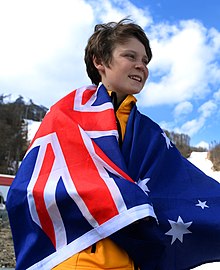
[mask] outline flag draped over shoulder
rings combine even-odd
[[[207,176],[180,155],[176,148],[157,124],[142,114],[134,107],[129,118],[122,149],[119,149],[117,128],[112,104],[105,88],[102,84],[97,90],[94,86],[77,89],[53,106],[43,121],[19,169],[8,194],[7,205],[15,248],[17,262],[16,269],[50,269],[74,254],[86,248],[99,240],[109,236],[126,250],[131,257],[145,270],[178,270],[189,269],[202,263],[220,260],[220,184]],[[166,245],[162,256],[152,253],[157,252],[158,236],[157,230],[161,232],[161,242]],[[157,222],[152,226],[144,222],[134,222],[146,217],[156,218]],[[150,238],[148,251],[141,241],[143,237]],[[134,239],[134,244],[130,244]]]
[[[98,90],[93,85],[75,90],[52,107],[46,116],[27,152],[10,189],[7,200],[7,207],[12,230],[17,264],[15,269],[50,269],[74,254],[88,247],[99,240],[104,238],[133,222],[148,216],[156,217],[149,198],[127,173],[126,167],[117,140],[118,135],[113,107],[106,89],[102,85]]]
[[[147,117],[141,114],[134,108],[132,112],[127,126],[127,130],[122,149],[125,162],[130,176],[145,190],[153,204],[159,225],[165,237],[165,252],[156,270],[182,270],[190,269],[204,263],[216,261],[220,261],[220,184],[215,180],[209,177],[182,156],[166,135],[157,124]]]

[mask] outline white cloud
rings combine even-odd
[[[188,100],[204,98],[206,94],[211,91],[209,85],[213,83],[214,81],[220,83],[220,76],[218,76],[220,67],[216,60],[219,54],[220,49],[219,42],[219,31],[211,29],[210,31],[197,21],[190,20],[188,21],[182,21],[176,26],[164,24],[159,25],[152,29],[151,45],[154,56],[149,66],[150,70],[150,79],[145,88],[146,89],[142,94],[142,106],[149,106],[165,104],[174,104]]]
[[[0,34],[1,38],[0,49],[0,90],[6,93],[10,93],[15,90],[20,94],[26,97],[30,97],[36,102],[49,107],[51,105],[74,88],[91,83],[86,73],[84,61],[84,49],[90,36],[93,32],[95,24],[114,20],[117,21],[131,14],[131,18],[144,27],[148,26],[153,21],[146,9],[140,9],[136,7],[128,1],[105,1],[67,0],[63,1],[57,0],[40,0],[36,1],[32,0],[10,0],[12,1],[0,1]]]
[[[1,2],[0,11],[0,25],[7,26],[0,29],[1,38],[1,67],[0,71],[5,77],[9,74],[11,76],[23,74],[24,72],[28,74],[32,70],[40,63],[50,61],[50,59],[60,54],[63,50],[68,49],[68,43],[72,41],[72,36],[76,37],[72,48],[74,51],[77,47],[81,49],[81,46],[77,46],[77,41],[78,37],[82,37],[82,41],[86,40],[83,36],[84,31],[93,21],[93,13],[91,7],[82,1],[71,2],[70,0],[63,4],[59,1],[53,0],[43,1],[21,0],[19,1],[7,1]],[[86,15],[86,20],[80,15],[83,9]]]
[[[193,119],[186,122],[180,127],[175,127],[174,130],[175,132],[180,133],[188,134],[190,137],[195,134],[203,127],[205,123],[205,119],[201,117],[197,119]]]
[[[220,101],[220,88],[219,90],[215,92],[213,96],[215,97],[213,98],[217,101]]]
[[[165,130],[169,131],[173,130],[174,126],[174,123],[172,122],[161,121],[159,124],[162,129]]]
[[[93,32],[94,18],[94,14],[91,6],[84,1],[80,0],[76,1],[66,0],[63,2],[56,0],[40,1],[26,0],[15,1],[0,1],[0,34],[1,38],[0,49],[0,79],[1,91],[8,92],[16,90],[22,95],[32,97],[34,101],[48,106],[53,103],[65,93],[69,92],[73,87],[77,86],[77,82],[81,83],[86,78],[83,60],[84,50],[88,37]]]
[[[53,103],[76,87],[91,83],[86,74],[83,58],[85,46],[89,37],[93,31],[95,24],[110,21],[117,21],[129,15],[132,19],[143,27],[150,39],[153,52],[153,59],[149,66],[150,70],[150,77],[144,91],[140,96],[139,103],[142,107],[168,104],[169,108],[173,109],[174,117],[173,122],[163,123],[169,131],[175,128],[182,133],[196,134],[207,122],[213,114],[216,108],[214,104],[220,101],[220,90],[210,94],[211,89],[219,89],[220,81],[220,33],[215,29],[206,29],[200,22],[192,20],[182,21],[176,24],[156,24],[147,8],[139,8],[127,0],[74,0],[67,0],[63,1],[57,0],[38,1],[30,0],[11,0],[9,1],[0,1],[0,34],[1,38],[0,49],[0,90],[4,93],[10,93],[14,91],[26,97],[30,97],[36,102],[49,107]],[[196,114],[196,108],[207,98],[207,94],[213,97],[213,104],[209,103],[201,107]],[[185,119],[189,118],[192,108],[195,112],[194,118],[184,123]]]
[[[163,128],[174,131],[178,133],[184,133],[193,136],[203,129],[208,123],[210,119],[217,110],[217,103],[220,99],[219,91],[212,93],[213,89],[220,86],[220,66],[219,62],[220,58],[220,33],[215,28],[207,29],[199,22],[194,20],[180,21],[178,25],[160,24],[152,27],[150,34],[151,45],[153,53],[153,57],[152,61],[149,65],[150,73],[149,82],[146,84],[145,89],[141,94],[141,107],[147,106],[168,105],[173,108],[173,119],[168,122],[164,121],[160,123]],[[213,100],[204,102],[209,96],[213,96]],[[194,110],[193,118],[189,118],[190,114]],[[199,108],[196,113],[196,106]]]
[[[199,109],[198,108],[198,112],[202,113],[201,114],[201,116],[199,117],[204,118],[205,118],[205,119],[211,116],[216,111],[217,107],[217,105],[211,100],[208,101],[201,105]]]
[[[189,134],[187,135],[192,136],[194,135],[203,128],[206,124],[208,119],[213,116],[213,115],[216,111],[218,107],[213,100],[209,100],[201,105],[198,109],[198,115],[194,115],[196,116],[194,119],[188,120],[182,124],[174,122],[170,122],[169,125],[162,122],[163,126],[169,126],[170,128],[170,130],[174,130],[175,132],[180,133]],[[186,103],[181,103],[184,104]]]
[[[142,27],[144,28],[152,24],[153,20],[147,8],[139,8],[127,0],[111,0],[113,1],[108,0],[102,1],[104,0],[91,0],[89,1],[88,1],[92,6],[95,13],[95,17],[99,20],[97,21],[105,22],[118,21],[126,17],[129,17]]]
[[[209,148],[209,144],[208,143],[204,141],[200,141],[199,143],[194,146],[199,148],[200,147],[208,150]]]
[[[214,28],[212,28],[209,30],[208,37],[210,40],[211,45],[214,51],[217,52],[219,51],[220,47],[220,33]]]
[[[180,103],[174,108],[174,117],[177,118],[182,115],[186,115],[191,112],[192,112],[193,108],[192,102],[191,104],[189,101],[184,101]]]

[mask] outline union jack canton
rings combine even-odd
[[[113,107],[105,88],[102,84],[98,89],[94,86],[84,87],[75,90],[54,105],[46,115],[27,152],[12,184],[7,199],[7,205],[15,248],[17,270],[30,269],[51,269],[66,259],[137,220],[150,216],[156,218],[150,198],[128,174],[123,156],[118,146],[118,134]]]

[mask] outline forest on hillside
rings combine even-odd
[[[15,101],[11,102],[4,102],[9,97],[6,95],[0,95],[0,159],[0,173],[9,174],[15,174],[18,168],[20,160],[22,159],[26,151],[28,146],[27,137],[28,129],[27,120],[41,121],[46,113],[48,109],[46,107],[37,105],[31,100],[25,102],[23,97],[19,96]]]
[[[31,100],[25,102],[23,97],[19,96],[15,101],[11,102],[6,101],[8,96],[4,95],[0,95],[0,164],[0,173],[6,174],[10,174],[14,175],[18,168],[19,164],[23,157],[27,149],[29,143],[27,139],[28,131],[28,127],[27,120],[41,121],[45,115],[48,109],[41,105],[37,105]],[[190,137],[185,134],[179,134],[169,131],[165,131],[167,135],[170,139],[176,146],[183,156],[187,158],[189,157],[192,151],[208,151],[208,149],[190,147]],[[220,170],[220,143],[214,142],[211,147],[209,154],[210,159],[213,163],[214,170]]]
[[[213,169],[216,171],[220,171],[220,143],[214,142],[213,142],[209,152],[209,158],[212,162],[213,164]]]

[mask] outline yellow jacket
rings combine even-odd
[[[113,241],[108,238],[105,238],[94,245],[74,255],[54,268],[54,270],[71,270],[75,269],[80,270],[99,270],[103,269],[116,270],[116,269],[121,270],[134,270],[134,266],[133,262],[125,251],[116,245]],[[124,101],[120,105],[116,112],[116,116],[120,125],[122,139],[123,141],[129,115],[132,107],[136,100],[132,95],[128,95]]]

